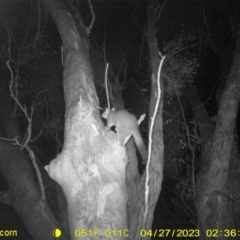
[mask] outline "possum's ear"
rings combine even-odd
[[[102,118],[107,119],[108,113],[109,115],[110,109],[108,108],[106,108],[102,115],[101,114]]]
[[[113,111],[115,111],[115,108],[109,109],[110,108],[106,108],[102,115],[101,114],[102,118],[107,119],[108,114]]]

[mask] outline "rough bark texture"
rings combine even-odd
[[[240,95],[240,36],[240,28],[238,31],[237,47],[235,53],[235,55],[225,88],[220,100],[220,106],[218,114],[218,119],[212,141],[209,141],[204,150],[204,163],[205,165],[199,175],[197,190],[197,199],[198,225],[202,234],[201,239],[209,239],[205,234],[207,229],[217,229],[221,230],[234,228],[234,223],[232,218],[232,214],[230,206],[230,199],[225,196],[229,194],[229,175],[230,161],[233,148],[234,129],[236,125],[236,119]],[[220,236],[216,239],[225,239],[225,236]]]
[[[44,3],[56,24],[63,42],[64,62],[64,76],[63,83],[66,108],[65,119],[65,130],[63,151],[50,164],[47,168],[49,175],[62,186],[68,202],[69,222],[71,235],[72,239],[79,239],[79,237],[99,239],[106,238],[108,233],[106,230],[111,229],[110,235],[112,238],[125,239],[124,233],[116,230],[122,230],[127,229],[127,191],[125,178],[127,161],[125,159],[125,150],[116,142],[116,135],[112,132],[106,132],[99,115],[98,108],[98,100],[93,82],[93,77],[89,61],[88,50],[88,39],[85,38],[87,34],[80,34],[86,30],[84,26],[80,26],[76,27],[75,20],[60,1],[44,0]]]

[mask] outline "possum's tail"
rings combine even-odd
[[[134,136],[135,143],[137,147],[138,151],[139,151],[142,158],[143,164],[146,164],[147,162],[147,160],[148,156],[146,147],[144,143],[141,135],[139,131],[134,131],[133,138]]]

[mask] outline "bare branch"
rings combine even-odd
[[[10,73],[10,81],[9,85],[10,95],[13,99],[17,105],[24,114],[28,122],[27,132],[26,133],[26,137],[23,143],[19,143],[17,135],[15,138],[11,139],[1,138],[2,140],[9,141],[13,142],[13,145],[15,145],[19,146],[21,150],[24,148],[27,150],[30,157],[32,161],[32,163],[36,172],[41,191],[41,200],[44,201],[46,200],[44,186],[42,180],[39,168],[37,164],[35,156],[28,144],[30,142],[32,133],[32,121],[34,109],[34,106],[31,106],[30,115],[28,112],[26,106],[21,104],[18,97],[17,81],[20,63],[20,60],[21,50],[19,50],[18,57],[17,65],[15,75],[14,73],[10,63],[11,63],[11,40],[8,28],[6,28],[8,35],[9,46],[8,47],[9,58],[6,62],[7,67]]]
[[[157,5],[156,14],[157,12],[155,20],[155,21],[159,20],[161,16],[162,11],[164,7],[168,0],[165,0],[160,9],[160,1]],[[158,8],[159,10],[159,11],[157,14]]]
[[[109,63],[107,63],[105,73],[105,85],[107,98],[108,108],[109,110],[110,108],[109,96],[108,91],[108,79],[107,75],[108,73],[108,69]]]
[[[93,10],[93,6],[91,2],[91,0],[88,0],[89,5],[92,16],[92,19],[90,24],[87,30],[88,32],[89,35],[90,33],[92,28],[95,21],[95,15]]]

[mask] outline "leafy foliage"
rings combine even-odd
[[[195,39],[194,35],[191,31],[190,33],[186,35],[182,33],[177,36],[173,40],[169,42],[164,44],[164,49],[163,49],[167,56],[164,67],[164,84],[166,81],[166,87],[165,89],[169,95],[178,94],[176,95],[181,95],[181,89],[192,83],[194,77],[199,66],[197,58],[195,53],[193,50]]]

